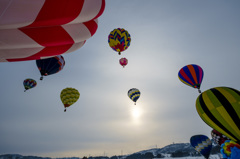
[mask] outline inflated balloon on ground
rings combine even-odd
[[[226,140],[221,146],[221,150],[220,150],[224,158],[233,159],[240,159],[240,145],[235,142],[231,140]]]
[[[202,154],[206,159],[208,159],[212,148],[212,143],[211,141],[207,136],[203,135],[195,135],[191,137],[190,140],[191,145],[193,146],[195,150]]]
[[[222,144],[227,140],[228,140],[230,139],[216,130],[214,128],[211,132],[211,135],[214,142],[220,146],[222,145],[220,144]]]

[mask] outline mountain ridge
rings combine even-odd
[[[200,154],[192,147],[190,143],[174,143],[161,148],[155,148],[144,150],[139,151],[131,154],[119,156],[113,156],[109,157],[105,156],[95,156],[93,157],[91,156],[87,158],[92,159],[109,159],[107,158],[114,159],[125,159],[144,158],[156,158],[158,155],[159,159],[161,157],[172,155],[177,153],[179,155],[183,155],[183,157],[188,156],[197,155],[195,156],[200,156]],[[1,156],[0,154],[0,159],[83,159],[81,158],[85,159],[88,157],[81,157],[83,158],[77,157],[61,157],[57,158],[47,157],[34,156],[30,155],[31,156],[25,156],[18,154],[2,154]],[[220,148],[218,145],[214,145],[213,143],[213,147],[211,153],[211,154],[215,154],[220,153]]]

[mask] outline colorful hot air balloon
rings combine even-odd
[[[44,79],[43,78],[43,76],[46,76],[57,73],[58,72],[63,69],[64,65],[65,67],[65,62],[64,58],[60,55],[57,56],[45,59],[37,60],[36,61],[37,66],[41,74],[41,76],[40,80]]]
[[[136,104],[136,103],[140,96],[140,91],[138,89],[134,88],[133,88],[128,91],[128,96],[134,103],[135,101],[135,106]]]
[[[101,16],[105,8],[105,0],[61,0],[53,1],[43,0],[39,1],[19,0],[12,0],[10,1],[0,1],[0,14],[1,12],[0,21],[0,62],[9,62],[16,61],[35,60],[45,58],[72,52],[83,46],[87,39],[88,39],[94,35],[98,27],[98,17]]]
[[[203,135],[195,135],[191,137],[190,140],[191,145],[193,146],[195,150],[202,154],[206,159],[208,159],[212,148],[212,143],[211,141],[207,136]]]
[[[222,154],[225,157],[223,158],[234,159],[239,159],[240,157],[240,145],[235,142],[230,140],[226,140],[221,146],[221,150],[220,150]]]
[[[228,138],[224,135],[217,131],[218,130],[213,129],[211,132],[211,135],[214,142],[220,146],[222,145],[220,144],[222,144],[227,140],[229,140],[229,138]]]
[[[204,74],[204,73],[201,67],[197,65],[193,64],[189,64],[191,65],[187,65],[180,69],[179,74],[178,72],[178,76],[180,80],[180,81],[187,85],[191,87],[196,88],[198,89],[199,93],[201,93],[200,88]]]
[[[240,143],[240,92],[237,90],[232,88],[226,87],[216,87],[205,91],[199,95],[196,101],[196,108],[199,115],[206,124],[207,124],[214,129],[226,136],[230,139],[236,142]]]
[[[121,58],[119,61],[120,65],[122,65],[124,67],[128,64],[128,60],[125,58]]]
[[[108,37],[108,41],[109,45],[111,48],[119,53],[120,56],[121,54],[121,52],[125,50],[130,46],[131,38],[131,37],[127,30],[126,30],[122,28],[117,28],[110,32],[109,36]]]
[[[25,89],[24,92],[29,89],[34,88],[37,84],[37,83],[34,79],[28,78],[24,80],[23,83]]]
[[[73,88],[69,88],[71,87],[67,88],[66,88],[62,90],[60,96],[61,100],[64,105],[65,109],[64,110],[65,113],[67,107],[71,106],[73,104],[79,99],[80,95],[80,94],[77,89]]]

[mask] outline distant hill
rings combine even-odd
[[[123,158],[130,159],[138,159],[145,158],[143,159],[156,158],[163,158],[167,156],[170,157],[170,156],[174,157],[178,157],[195,156],[201,156],[201,154],[196,151],[191,145],[190,143],[174,143],[176,144],[171,144],[166,146],[162,148],[157,148],[146,150],[140,151],[126,156]],[[213,148],[212,149],[211,154],[219,154],[220,152],[220,146],[213,144]]]
[[[194,156],[200,156],[200,154],[189,144],[191,143],[174,143],[176,144],[171,144],[166,146],[162,148],[157,148],[139,151],[132,154],[121,156],[111,156],[113,157],[100,156],[88,157],[88,159],[146,159],[159,158],[163,158],[167,156],[177,157]],[[18,154],[3,154],[5,155],[0,155],[0,159],[53,159],[49,157],[27,156],[23,156]],[[220,153],[220,147],[217,145],[213,145],[213,147],[211,153],[212,154],[216,154]],[[82,159],[78,157],[71,157],[69,158],[56,158],[59,159]],[[87,157],[84,157],[84,159],[87,159]]]

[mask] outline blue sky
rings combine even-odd
[[[0,63],[0,70],[1,74],[0,83],[1,104],[0,119],[1,136],[0,141],[0,154],[13,153],[53,157],[72,157],[95,156],[104,154],[109,156],[133,153],[142,150],[156,147],[160,148],[171,143],[188,142],[191,136],[198,134],[203,134],[209,136],[212,129],[203,122],[198,115],[195,106],[195,101],[199,94],[197,90],[181,83],[178,77],[178,71],[187,64],[196,64],[202,67],[204,71],[204,77],[201,88],[202,91],[219,86],[231,87],[239,90],[240,47],[239,43],[240,39],[240,2],[236,0],[229,1],[223,0],[202,1],[190,0],[175,1],[171,0],[157,0],[145,1],[141,0],[121,1],[106,0],[106,6],[103,15],[99,18],[98,29],[95,35],[87,41],[85,45],[77,51],[64,55],[66,64],[63,70],[57,74],[48,76],[40,81],[40,74],[34,61],[4,63]],[[120,55],[109,47],[107,40],[109,33],[116,28],[125,28],[130,34],[132,39],[130,47]],[[80,93],[80,99],[65,112],[60,99],[60,91],[68,86],[78,89]],[[142,92],[136,106],[127,96],[127,91],[132,88],[137,88]],[[24,93],[23,80],[27,78],[33,78],[38,82],[37,87]],[[126,57],[130,63],[123,69],[119,64],[120,57]]]

